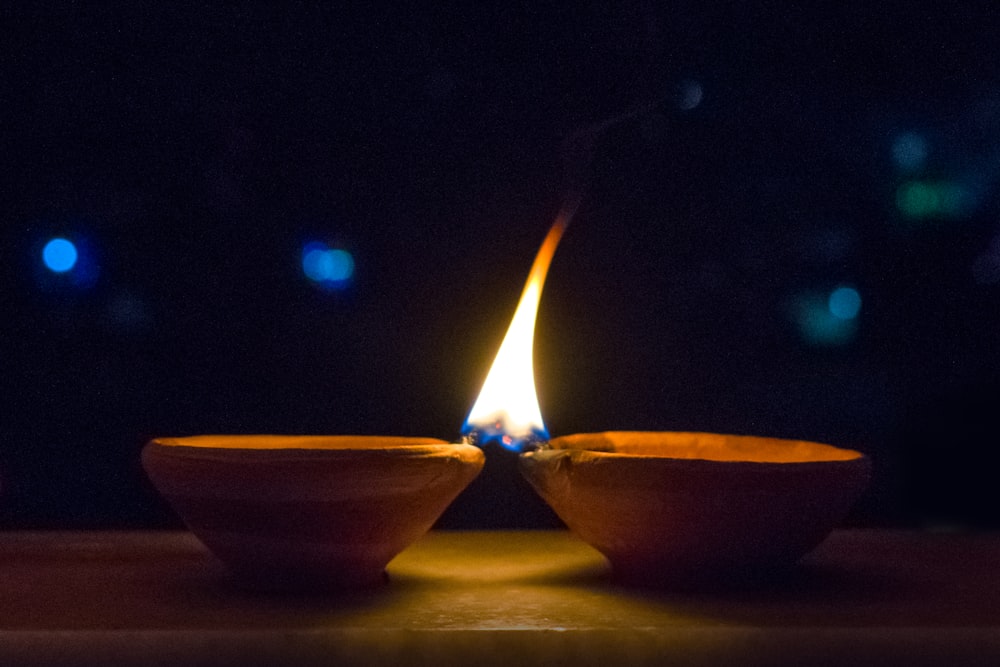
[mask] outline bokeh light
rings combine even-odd
[[[350,282],[353,277],[355,264],[352,256],[348,251],[337,248],[332,248],[321,242],[312,242],[305,245],[302,252],[302,269],[307,278],[318,286],[328,289],[344,289]]]
[[[1000,256],[988,253],[984,253],[976,258],[973,263],[972,268],[973,277],[976,283],[983,285],[994,285],[1000,283]]]
[[[832,291],[828,299],[828,309],[833,316],[843,320],[848,320],[856,318],[861,308],[861,297],[857,290],[848,286],[840,286]]]
[[[892,155],[894,163],[899,169],[911,172],[921,169],[925,163],[929,152],[927,140],[920,135],[912,132],[905,132],[895,138],[892,145]]]
[[[964,217],[970,213],[974,205],[973,193],[966,187],[953,181],[943,181],[939,182],[919,180],[912,180],[903,183],[897,190],[896,200],[897,208],[903,216],[912,220],[943,219],[954,219]]]
[[[146,300],[131,292],[120,289],[111,295],[106,304],[106,311],[109,323],[116,330],[127,333],[137,333],[146,330],[152,323],[152,313],[149,305]]]
[[[42,253],[42,259],[47,269],[55,273],[64,273],[73,269],[78,260],[78,252],[74,243],[66,238],[58,237],[52,239],[45,244]]]
[[[35,280],[38,287],[46,291],[81,290],[91,289],[96,284],[100,273],[100,269],[95,248],[85,234],[75,233],[55,236],[37,240],[38,245],[32,250]]]
[[[982,253],[977,256],[972,265],[972,270],[974,279],[978,284],[987,285],[994,285],[1000,283],[1000,234],[997,234],[992,240],[988,248]]]
[[[805,343],[816,347],[835,347],[847,345],[855,339],[858,329],[857,318],[862,305],[862,299],[858,291],[852,287],[841,285],[829,292],[809,291],[800,294],[792,303],[791,316],[800,336]]]
[[[694,109],[699,106],[702,101],[704,93],[702,85],[696,81],[688,79],[681,82],[678,88],[676,99],[676,103],[678,108],[683,111],[689,111]]]

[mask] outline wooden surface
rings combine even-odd
[[[390,582],[373,592],[340,596],[273,596],[241,591],[191,534],[174,532],[0,533],[0,665],[99,664],[174,665],[341,664],[511,665],[534,664],[608,665],[613,664],[1000,665],[1000,536],[927,534],[885,531],[837,531],[786,579],[752,591],[674,594],[617,586],[609,577],[602,556],[564,532],[433,532],[399,556],[389,567]]]

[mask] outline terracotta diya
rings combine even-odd
[[[424,438],[345,436],[204,435],[191,437],[154,439],[143,448],[142,463],[153,483],[198,538],[246,584],[256,588],[322,590],[366,587],[385,581],[385,567],[392,558],[428,530],[447,506],[483,468],[484,453],[474,446]]]
[[[615,575],[626,581],[680,588],[701,588],[750,582],[788,567],[820,543],[849,510],[869,482],[871,461],[859,452],[811,442],[746,436],[674,432],[608,432],[570,435],[551,440],[550,446],[520,456],[522,473],[574,533],[608,557]]]

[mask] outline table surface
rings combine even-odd
[[[258,594],[240,589],[194,537],[184,532],[13,532],[0,535],[0,664],[433,664],[644,664],[703,665],[735,660],[738,664],[901,664],[1000,665],[1000,536],[985,534],[932,534],[902,531],[838,530],[784,579],[753,590],[704,593],[671,593],[616,585],[599,553],[563,531],[479,532],[433,532],[399,555],[389,566],[389,583],[371,592],[322,596]]]

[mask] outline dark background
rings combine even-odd
[[[876,479],[850,520],[861,525],[1000,526],[996,473],[1000,272],[1000,24],[991,3],[750,3],[672,2],[486,3],[450,8],[330,8],[321,3],[179,5],[141,3],[0,7],[0,522],[7,527],[112,527],[177,525],[138,466],[140,448],[151,436],[205,433],[371,433],[456,438],[509,321],[533,257],[567,190],[565,139],[581,128],[648,103],[652,110],[603,134],[588,169],[570,159],[570,171],[589,174],[586,197],[554,260],[541,305],[535,351],[539,399],[551,434],[613,429],[707,430],[812,439],[863,450],[875,459]],[[487,473],[442,519],[443,526],[552,525],[553,518],[517,479],[512,455],[491,450]],[[302,247],[317,240],[352,252],[357,270],[345,289],[322,289],[302,274]],[[40,248],[55,235],[74,239],[90,264],[60,275],[43,268]],[[838,285],[856,289],[862,306],[854,319],[832,318],[825,299]]]

